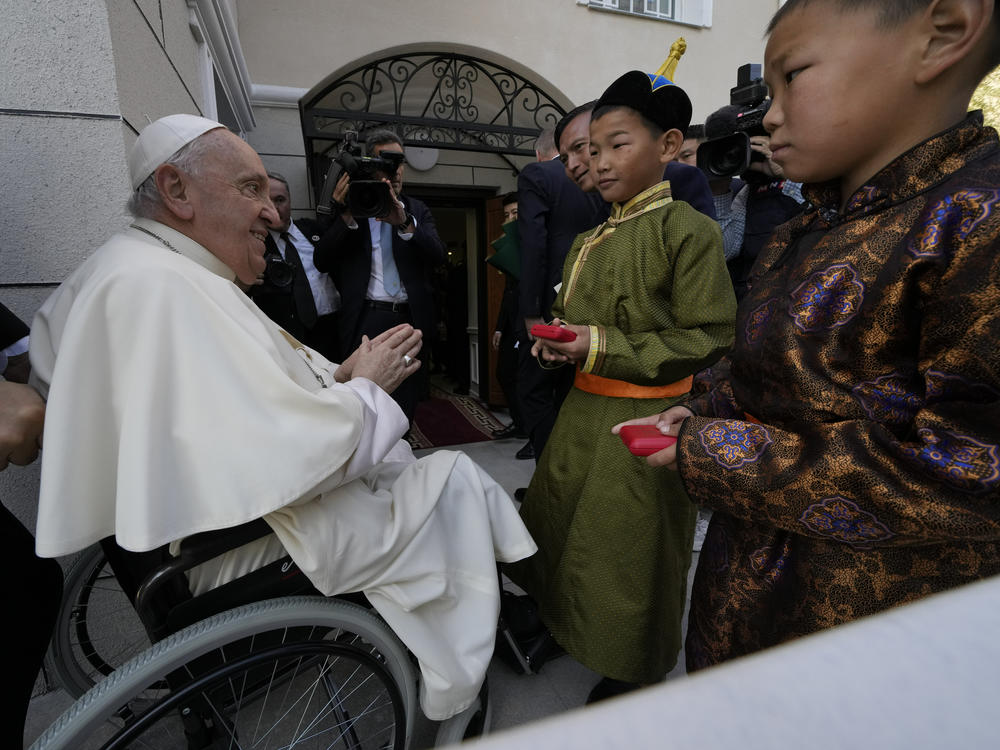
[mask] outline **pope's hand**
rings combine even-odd
[[[366,337],[362,338],[361,346],[351,355],[350,378],[363,377],[371,380],[388,393],[392,393],[402,381],[417,371],[421,364],[416,357],[422,346],[422,333],[408,324],[402,324],[370,340]]]

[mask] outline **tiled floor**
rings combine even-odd
[[[496,659],[489,670],[494,732],[582,706],[589,691],[600,677],[566,655],[547,663],[537,675],[520,675]],[[513,496],[514,490],[527,485],[536,463],[530,460],[516,460],[513,455],[524,444],[523,440],[510,439],[457,446],[478,463]],[[26,746],[52,722],[70,703],[69,697],[60,689],[33,699],[30,707],[25,735]],[[426,728],[418,734],[418,745],[425,744],[432,735]],[[681,666],[668,675],[668,680],[683,674]],[[678,662],[683,665],[683,654]]]

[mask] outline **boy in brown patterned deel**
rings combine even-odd
[[[686,648],[688,670],[698,669],[1000,572],[1000,143],[978,112],[965,112],[975,86],[1000,60],[1000,36],[994,0],[789,0],[771,20],[764,75],[774,101],[765,119],[774,157],[790,179],[803,182],[811,208],[777,229],[752,270],[750,291],[739,307],[734,351],[716,367],[707,394],[640,421],[679,437],[677,444],[648,458],[651,464],[677,469],[692,500],[716,510],[696,570]]]

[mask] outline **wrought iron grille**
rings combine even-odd
[[[449,53],[417,53],[380,59],[368,63],[333,82],[309,101],[302,101],[302,120],[308,153],[328,157],[339,145],[346,130],[363,131],[378,127],[389,127],[399,134],[406,145],[515,155],[532,156],[534,141],[541,129],[555,126],[566,109],[531,82],[507,68],[466,55]]]

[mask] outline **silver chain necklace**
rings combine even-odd
[[[129,226],[154,238],[160,242],[166,247],[177,254],[183,254],[169,242],[155,233],[139,225],[133,223]]]

